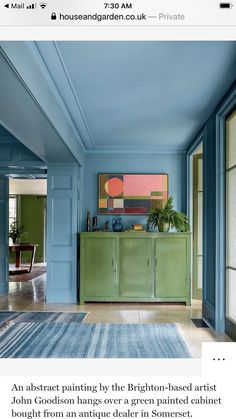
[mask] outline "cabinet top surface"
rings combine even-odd
[[[189,232],[171,232],[167,233],[151,232],[84,232],[80,233],[81,237],[92,237],[103,238],[107,237],[122,238],[153,238],[166,238],[181,237],[185,237],[185,238],[191,235],[191,233]]]

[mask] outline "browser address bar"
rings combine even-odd
[[[195,2],[187,0],[179,0],[175,2],[168,0],[142,0],[106,2],[102,0],[67,0],[66,2],[62,0],[50,0],[43,2],[33,2],[29,0],[20,3],[3,1],[1,0],[0,9],[0,25],[35,26],[92,26],[96,25],[103,26],[183,26],[236,26],[236,6],[233,2],[220,2],[216,0],[199,0]]]

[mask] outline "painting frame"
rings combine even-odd
[[[121,173],[114,172],[112,173],[98,173],[97,178],[98,188],[97,209],[99,215],[104,215],[108,216],[117,215],[124,216],[122,215],[134,216],[132,215],[146,216],[151,208],[162,208],[164,203],[168,199],[169,185],[169,175],[166,173],[129,173],[125,172]],[[139,182],[142,187],[139,192],[143,193],[146,187],[148,190],[148,182],[150,182],[150,192],[144,192],[151,195],[137,195],[136,192],[138,187],[136,182],[139,180],[144,182]],[[132,182],[134,182],[133,189],[133,193],[137,196],[128,196],[124,195],[125,190],[132,190]],[[108,181],[110,190],[112,189],[114,195],[109,194],[107,187]],[[151,190],[155,184],[155,180],[157,190]],[[121,193],[121,186],[123,180],[123,189]],[[118,200],[119,202],[119,208],[116,207]],[[162,185],[161,190],[157,189]],[[112,199],[115,203],[112,203]],[[137,205],[141,205],[138,208]]]

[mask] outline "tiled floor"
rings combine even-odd
[[[191,306],[171,304],[141,303],[90,303],[82,305],[76,304],[47,304],[45,301],[45,274],[40,277],[28,282],[11,282],[9,285],[9,294],[0,296],[0,310],[62,311],[84,311],[88,312],[84,322],[135,323],[141,323],[172,322],[178,324],[188,344],[197,357],[201,355],[201,343],[215,341],[231,341],[225,334],[215,332],[208,328],[196,328],[190,318],[201,318],[201,303],[194,299]]]

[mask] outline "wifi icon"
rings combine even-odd
[[[46,8],[47,4],[48,3],[41,3],[39,4],[42,9]]]

